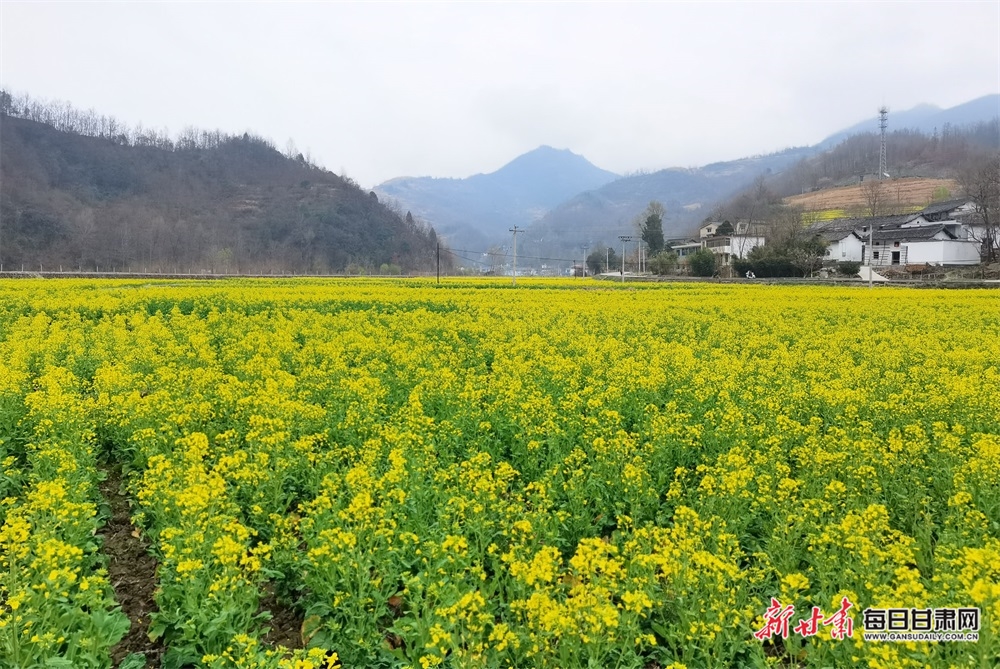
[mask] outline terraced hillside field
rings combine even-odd
[[[885,180],[881,207],[888,211],[907,211],[918,210],[925,207],[937,197],[944,199],[960,192],[957,181],[950,179],[911,177]],[[840,216],[858,215],[864,213],[868,206],[868,201],[860,183],[787,197],[785,203],[802,208],[806,212],[833,210],[841,211]]]

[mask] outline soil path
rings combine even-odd
[[[296,608],[277,596],[271,584],[267,584],[264,588],[260,606],[260,611],[269,611],[272,615],[271,620],[265,623],[267,630],[263,638],[264,643],[272,647],[281,646],[288,649],[303,649],[302,631],[303,619],[300,613]]]
[[[131,622],[129,632],[111,651],[113,666],[117,667],[129,654],[139,654],[146,657],[146,667],[158,667],[164,650],[160,643],[150,641],[148,637],[150,613],[156,610],[153,594],[156,587],[156,559],[148,552],[149,544],[131,522],[131,510],[127,497],[122,493],[123,483],[120,469],[116,467],[107,471],[107,477],[100,486],[102,495],[111,509],[111,516],[100,532],[103,537],[103,551],[108,558],[109,579],[114,590],[116,599]]]

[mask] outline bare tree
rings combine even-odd
[[[756,245],[756,239],[767,236],[768,222],[784,216],[782,198],[769,188],[765,175],[761,174],[756,177],[752,185],[726,204],[725,210],[719,209],[715,220],[722,220],[728,217],[734,222],[734,229],[732,233],[732,245],[736,255],[742,258]]]
[[[970,227],[972,238],[980,244],[980,254],[982,262],[987,263],[996,262],[1000,256],[1000,152],[961,172],[959,182],[966,195],[973,200],[977,220]]]
[[[805,230],[803,222],[801,209],[786,206],[773,213],[770,219],[770,223],[767,229],[766,241],[769,246],[780,247],[785,247],[794,243],[804,235]]]
[[[487,258],[490,274],[496,275],[501,272],[506,261],[507,253],[505,247],[493,244],[487,251]]]
[[[876,179],[871,179],[862,183],[861,187],[861,191],[866,203],[867,211],[867,215],[871,217],[882,215],[885,207],[885,191],[883,181]]]

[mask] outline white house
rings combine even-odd
[[[710,221],[703,224],[699,229],[699,235],[702,240],[715,235],[718,228],[724,223],[717,221]]]
[[[826,257],[830,260],[844,261],[851,260],[877,266],[927,264],[978,264],[980,257],[975,227],[974,209],[968,200],[954,200],[932,205],[917,213],[876,217],[839,219],[812,225],[812,231],[828,243]],[[867,248],[872,239],[871,259]]]
[[[811,226],[808,231],[827,243],[826,260],[840,262],[865,262],[870,226],[874,225],[878,229],[899,226],[914,219],[917,215],[909,214],[908,215],[859,218],[844,218],[818,222]]]
[[[960,238],[955,234],[953,226],[940,223],[936,224],[884,229],[876,229],[873,233],[873,240],[871,264],[875,266],[900,265],[933,264],[939,265],[952,264],[967,265],[980,263],[979,245],[974,239]]]
[[[934,203],[923,209],[920,213],[923,218],[929,222],[939,222],[951,220],[963,222],[967,219],[976,215],[976,210],[973,199],[968,198],[962,198]]]
[[[985,226],[973,200],[966,198],[934,204],[924,209],[918,218],[902,227],[915,227],[923,225],[944,224],[957,239],[974,241],[982,255],[984,243],[992,241]]]
[[[717,255],[722,265],[730,264],[732,260],[745,258],[753,248],[765,245],[765,239],[763,235],[746,221],[738,220],[734,224],[727,221],[709,221],[702,225],[699,230],[701,241],[697,248],[691,247],[685,248],[687,256],[701,248],[705,248]]]
[[[839,262],[861,262],[864,255],[865,241],[857,230],[835,230],[823,231],[819,235],[827,244],[826,259]]]
[[[702,248],[702,242],[690,240],[681,240],[670,244],[670,250],[675,253],[679,259],[688,257]]]
[[[734,234],[730,235],[713,236],[704,240],[704,247],[719,256],[723,265],[731,264],[732,260],[745,258],[753,248],[765,245],[765,237],[749,234]]]

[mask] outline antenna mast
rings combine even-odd
[[[887,177],[886,150],[886,135],[888,108],[883,105],[879,110],[879,125],[881,142],[880,143],[880,158],[878,179],[881,180]]]

